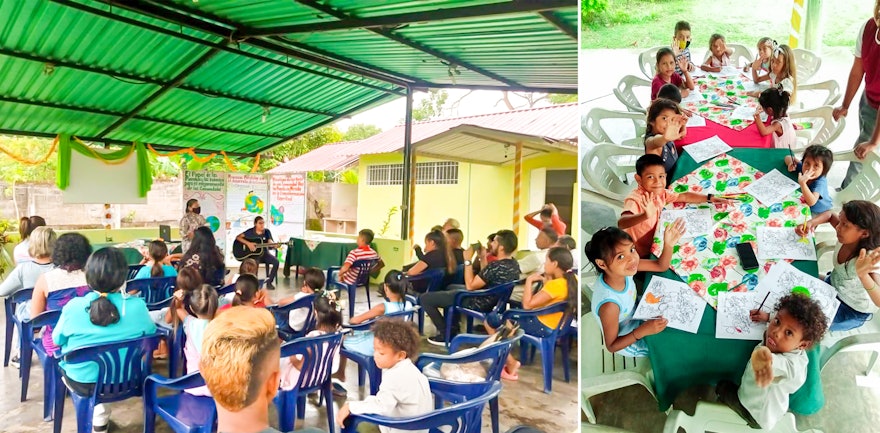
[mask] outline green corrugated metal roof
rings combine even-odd
[[[0,2],[0,132],[50,136],[62,132],[110,142],[142,141],[164,146],[247,154],[257,153],[308,131],[404,94],[406,88],[455,87],[574,92],[577,86],[577,0],[547,0],[540,2],[476,0],[321,0],[165,0],[30,0]],[[266,108],[270,113],[264,122],[262,116]]]

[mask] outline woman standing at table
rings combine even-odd
[[[179,227],[181,238],[181,252],[185,254],[187,253],[194,237],[195,230],[200,227],[207,226],[208,224],[204,216],[200,215],[201,208],[197,199],[189,199],[186,204],[185,214],[181,220],[180,219]]]
[[[863,160],[869,152],[875,151],[880,140],[880,130],[877,126],[878,110],[880,103],[880,0],[876,0],[874,8],[873,17],[867,20],[861,28],[857,38],[854,53],[854,59],[848,79],[845,94],[841,105],[833,110],[833,118],[837,121],[840,117],[848,115],[848,109],[864,77],[865,89],[859,103],[859,117],[860,131],[858,139],[854,146],[854,153],[859,160]],[[844,189],[862,169],[862,162],[851,162],[841,186]]]

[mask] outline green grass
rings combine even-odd
[[[729,43],[740,43],[754,50],[757,40],[763,36],[769,36],[782,43],[788,43],[791,1],[739,0],[735,2],[686,0],[610,0],[604,12],[584,20],[581,35],[582,49],[632,48],[648,48],[661,45],[669,45],[673,36],[675,23],[679,20],[688,20],[692,30],[692,47],[700,48],[694,54],[701,55],[708,46],[709,36],[713,33],[721,33]],[[860,25],[870,17],[874,1],[869,0],[823,0],[823,45],[853,47]]]

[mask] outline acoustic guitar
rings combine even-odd
[[[284,245],[293,246],[293,239],[291,239],[287,242],[263,243],[261,238],[255,238],[246,237],[245,239],[249,242],[254,243],[256,247],[254,251],[250,250],[247,245],[235,239],[232,246],[232,254],[235,259],[239,261],[242,261],[248,258],[259,259],[267,248],[275,247]]]

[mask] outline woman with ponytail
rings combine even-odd
[[[417,262],[404,269],[406,276],[413,276],[421,274],[424,271],[430,269],[443,269],[447,275],[454,274],[457,264],[453,251],[447,240],[446,236],[439,230],[433,230],[424,237],[425,245],[424,253]],[[412,289],[417,292],[423,293],[427,288],[427,281],[417,281],[412,284]]]
[[[74,298],[65,305],[52,335],[54,341],[63,353],[85,346],[126,340],[156,333],[156,327],[151,319],[144,300],[138,297],[126,297],[120,290],[126,280],[128,269],[127,262],[124,255],[119,249],[110,247],[96,251],[88,260],[85,267],[85,276],[90,292],[81,297]],[[63,360],[59,363],[65,384],[79,395],[88,395],[93,391],[98,375],[98,366],[92,363],[68,364]],[[109,410],[100,405],[95,407],[93,423],[95,432],[105,430],[109,420]]]
[[[177,270],[172,266],[167,264],[163,264],[168,255],[167,245],[161,240],[154,240],[150,242],[148,252],[150,256],[144,267],[140,268],[134,278],[135,279],[169,277],[177,276]]]

